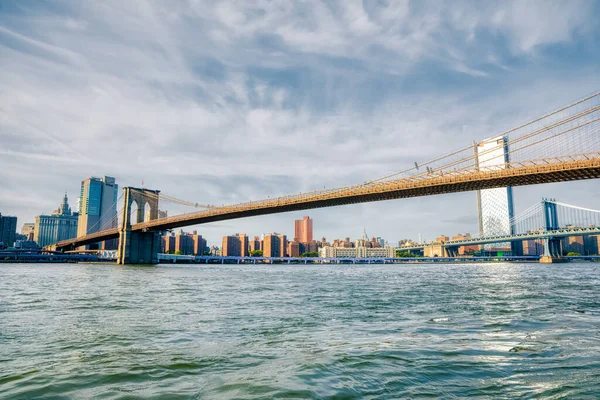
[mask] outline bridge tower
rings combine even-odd
[[[544,239],[544,253],[540,260],[541,263],[547,263],[560,262],[562,254],[561,241],[559,238],[554,238],[550,238]],[[544,227],[546,231],[558,230],[559,226],[557,206],[554,200],[544,198],[542,201],[544,216]]]
[[[145,231],[132,231],[131,218],[131,208],[134,201],[137,205],[137,223],[144,221],[144,213],[146,204],[149,204],[149,219],[154,220],[158,218],[158,203],[160,191],[130,187],[124,187],[124,198],[123,219],[119,234],[119,241],[117,259],[118,264],[158,264],[158,253],[160,249],[160,236],[159,232]]]

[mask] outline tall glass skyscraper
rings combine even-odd
[[[479,231],[481,236],[486,236],[509,235],[514,233],[511,221],[514,215],[512,187],[503,187],[501,188],[486,189],[477,191],[479,222]],[[506,168],[506,163],[509,163],[508,143],[508,138],[505,136],[497,136],[475,144],[475,154],[477,166],[481,169],[492,168],[496,169],[501,168]],[[511,242],[490,244],[484,245],[484,249],[488,250],[497,249],[511,249]]]
[[[104,176],[103,178],[90,177],[82,182],[79,203],[80,210],[77,236],[81,236],[102,230],[118,227],[117,212],[118,185],[113,177]],[[116,248],[116,244],[115,240],[109,240],[100,245],[103,249],[112,249]],[[89,245],[90,249],[98,246]]]

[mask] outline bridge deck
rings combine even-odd
[[[179,215],[132,225],[131,230],[156,231],[212,222],[260,215],[377,201],[459,192],[509,186],[517,186],[600,178],[600,152],[591,154],[561,157],[510,164],[482,169],[463,169],[451,172],[436,172],[429,175],[423,175],[380,182],[373,184],[328,190],[221,207],[216,207],[203,211]],[[119,237],[118,229],[111,229],[57,243],[57,249],[68,249],[91,243]]]

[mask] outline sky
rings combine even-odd
[[[56,209],[67,191],[73,209],[82,180],[90,176],[114,176],[120,186],[145,186],[181,199],[202,204],[228,204],[359,183],[381,177],[489,137],[600,90],[600,1],[548,1],[315,1],[161,1],[128,0],[80,1],[0,1],[0,214],[17,216],[19,226]],[[426,238],[477,231],[476,193],[465,193],[388,201],[248,218],[190,227],[218,246],[222,236],[239,232],[253,236],[275,231],[293,236],[293,220],[308,214],[314,221],[315,238],[358,238],[364,232],[387,239],[392,245],[402,238]],[[545,196],[569,203],[600,210],[600,184],[597,180],[514,188],[516,211],[524,210]],[[192,209],[168,208],[169,215]]]

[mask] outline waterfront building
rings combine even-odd
[[[193,231],[193,234],[191,235],[193,244],[193,253],[191,254],[198,255],[203,255],[207,250],[207,241],[202,236],[197,234],[197,231]]]
[[[530,240],[523,240],[522,242],[523,256],[532,256],[543,255],[544,251],[544,247],[542,241],[539,239],[534,239]]]
[[[478,245],[471,245],[469,246],[460,246],[458,249],[458,255],[461,256],[472,254],[480,250],[480,246]],[[460,234],[453,236],[451,240],[453,241],[458,240],[467,240],[472,239],[472,237],[470,233],[466,233],[464,234]]]
[[[192,237],[181,230],[175,235],[175,253],[185,255],[190,255],[194,254],[193,241]]]
[[[103,178],[91,177],[81,182],[80,203],[80,211],[78,225],[77,236],[82,236],[102,230],[118,227],[117,209],[118,185],[113,177],[104,176]],[[95,248],[109,249],[114,250],[117,246],[117,240],[113,239],[105,242],[86,246],[88,249]],[[145,204],[136,206],[145,208]]]
[[[423,252],[424,257],[446,257],[447,253],[446,249],[443,244],[445,243],[443,241],[439,241],[436,239],[437,240],[433,242],[424,247]]]
[[[33,232],[33,240],[41,247],[54,244],[60,241],[70,239],[77,237],[78,227],[78,214],[72,212],[68,202],[67,192],[64,194],[63,200],[59,207],[49,215],[42,215],[36,216]]]
[[[585,255],[599,255],[600,253],[600,235],[589,235],[584,238],[585,248]]]
[[[326,246],[319,249],[319,257],[326,258],[391,258],[395,257],[395,249],[390,247],[386,248],[382,248],[356,247],[352,248],[340,247]]]
[[[450,241],[450,238],[447,236],[442,234],[442,235],[434,240],[437,242],[446,242]]]
[[[384,246],[380,243],[379,239],[377,239],[374,237],[372,237],[370,242],[370,246],[368,247],[375,248],[383,247]]]
[[[372,247],[372,245],[368,238],[368,236],[366,232],[364,229],[362,237],[356,241],[354,247]]]
[[[232,236],[224,236],[222,239],[222,256],[242,256],[243,253],[246,257],[248,254],[248,240],[246,235],[237,233]],[[243,250],[243,246],[245,246],[245,250]]]
[[[295,241],[291,241],[288,243],[288,247],[287,254],[291,257],[300,257],[301,253],[301,244],[297,241],[293,240]]]
[[[39,250],[40,247],[39,247],[35,241],[29,240],[17,240],[14,245],[15,248],[21,250]]]
[[[16,216],[3,216],[0,212],[0,243],[6,248],[13,246],[16,240],[17,218]]]
[[[514,215],[512,187],[503,187],[498,188],[486,189],[477,191],[478,214],[479,220],[479,230],[480,236],[488,236],[509,235],[515,233],[511,221]],[[488,168],[500,169],[504,169],[509,161],[508,140],[507,136],[497,136],[483,141],[474,145],[476,164],[480,170],[484,170]],[[485,250],[511,249],[511,242],[494,244],[487,244],[483,246]]]
[[[175,234],[165,235],[161,237],[161,252],[164,253],[188,255],[203,255],[207,250],[207,243],[205,239],[195,231],[191,233],[187,233],[181,230]]]
[[[26,240],[33,241],[34,239],[34,233],[35,223],[24,223],[21,230],[21,234],[25,236]]]
[[[280,235],[275,233],[273,234],[268,234],[264,235],[263,243],[263,257],[284,257],[286,252],[281,249],[285,250],[285,243],[282,243],[282,239],[285,239],[285,235]]]
[[[321,242],[320,242],[314,240],[308,243],[302,243],[295,241],[288,242],[287,249],[287,255],[291,257],[298,257],[305,253],[314,253],[318,252],[321,247]]]
[[[570,236],[562,239],[562,253],[565,255],[571,252],[577,253],[581,255],[585,254],[584,240],[584,236]]]
[[[162,253],[170,254],[174,254],[176,250],[175,249],[175,237],[176,236],[172,235],[161,236],[162,246],[162,250],[161,248]]]
[[[313,221],[309,216],[304,216],[302,220],[295,220],[294,231],[294,241],[302,243],[310,243],[313,239]]]
[[[301,245],[301,254],[307,252],[318,252],[318,251],[321,246],[321,242],[318,242],[314,240],[308,243],[302,244]]]
[[[241,234],[239,235],[240,247],[240,255],[243,257],[248,257],[249,255],[249,240],[247,235],[245,234]]]
[[[263,250],[262,249],[261,241],[259,236],[254,236],[253,240],[250,240],[249,243],[249,251],[251,252],[259,250]]]
[[[403,239],[398,242],[398,246],[401,247],[411,247],[420,244],[409,239]]]
[[[279,253],[281,257],[283,257],[287,256],[287,236],[282,234],[278,234],[279,242]]]

